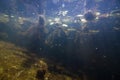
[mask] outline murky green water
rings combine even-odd
[[[0,3],[0,80],[120,80],[120,71],[119,67],[120,57],[120,1],[118,0],[60,0],[36,0],[32,1],[26,0],[6,0],[8,1],[1,0]]]

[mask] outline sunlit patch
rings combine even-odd
[[[100,18],[98,17],[94,18],[97,20]]]
[[[72,28],[66,30],[70,31],[76,31],[76,29]]]
[[[52,19],[48,19],[49,22],[52,22]]]
[[[71,21],[72,20],[68,18],[64,18],[63,20],[62,18],[62,22],[66,23]]]
[[[11,18],[14,18],[14,16],[11,16]]]
[[[66,24],[62,24],[63,27],[68,27],[68,25]]]
[[[116,27],[113,27],[114,30],[120,31],[120,28]]]
[[[81,22],[86,23],[87,21],[85,19],[81,19]]]
[[[24,24],[24,21],[22,17],[18,17],[18,21],[20,24]]]
[[[98,50],[98,48],[94,48],[97,50]]]
[[[60,18],[55,18],[54,21],[56,22],[60,22]]]
[[[99,12],[96,12],[95,15],[98,16],[102,13]]]
[[[18,19],[22,19],[22,17],[18,17]]]
[[[103,58],[106,58],[108,56],[103,55]]]
[[[54,23],[55,22],[50,22],[50,25],[53,25]]]
[[[65,6],[65,4],[62,4],[63,9]]]
[[[31,13],[34,15],[35,15],[35,13]]]
[[[58,14],[59,15],[66,16],[68,12],[67,10],[63,11],[59,11]]]
[[[83,17],[85,15],[80,14],[78,15],[76,16],[78,17]]]
[[[6,17],[8,17],[8,15],[3,15]]]
[[[89,32],[96,33],[100,32],[98,31],[100,30],[89,30]]]

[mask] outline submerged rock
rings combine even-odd
[[[39,80],[39,79],[44,80],[46,80],[44,79],[48,77],[45,77],[45,75],[46,74],[48,70],[48,66],[47,63],[46,63],[42,60],[40,60],[38,65],[37,65],[39,69],[37,71],[36,78]]]

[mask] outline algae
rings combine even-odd
[[[0,63],[0,80],[39,80],[36,78],[36,72],[37,72],[37,70],[41,69],[38,66],[35,65],[41,65],[39,64],[39,61],[44,60],[44,63],[46,65],[47,63],[49,63],[47,66],[49,67],[50,65],[55,65],[55,63],[53,64],[53,63],[49,63],[50,62],[50,60],[46,60],[46,58],[38,58],[37,56],[35,57],[34,53],[29,53],[29,55],[28,54],[26,50],[19,47],[18,47],[15,45],[11,43],[8,43],[8,42],[0,41],[0,61],[2,62]],[[49,69],[45,75],[45,80],[72,80],[72,77],[61,73],[55,72],[55,71],[50,71]],[[62,67],[62,69],[59,70],[66,70]],[[30,65],[30,67],[29,68],[25,66],[27,66]],[[60,66],[58,65],[57,68],[60,68]],[[32,57],[31,56],[29,56],[30,54],[33,55]],[[64,71],[61,71],[61,72],[64,72]],[[28,62],[26,62],[28,60]],[[31,64],[30,62],[32,62]],[[49,61],[49,62],[46,61]],[[24,66],[23,66],[24,63]],[[34,60],[34,61],[33,60]],[[32,61],[33,61],[33,62]],[[57,64],[56,65],[57,65]],[[79,79],[78,80],[79,80]]]

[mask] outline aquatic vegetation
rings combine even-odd
[[[0,14],[0,22],[2,22],[7,23],[9,20],[8,15],[4,14]]]
[[[14,44],[2,41],[0,41],[0,62],[1,60],[0,65],[0,80],[37,80],[36,76],[37,72],[37,70],[44,69],[46,70],[48,66],[49,67],[50,65],[54,65],[52,64],[47,65],[47,64],[44,60],[43,62],[44,58],[41,59],[36,57],[33,58],[33,56],[31,57],[27,54],[29,53],[26,54],[27,51],[26,50],[16,46],[15,44],[14,46]],[[55,71],[50,72],[48,69],[45,75],[45,80],[72,80],[72,78],[68,76],[63,74],[58,74],[56,71],[55,74],[53,72]],[[31,60],[35,59],[35,62],[31,64],[32,63],[25,63],[25,62],[27,59]],[[28,68],[24,66],[22,66],[24,62],[25,65],[26,64],[30,64],[31,66],[32,67]],[[46,69],[45,67],[46,65]],[[64,68],[63,70],[65,70]]]
[[[120,57],[119,59],[120,47],[120,37],[119,39],[120,31],[120,8],[118,0],[33,0],[35,1],[29,0],[10,0],[6,1],[2,0],[0,2],[0,80],[42,80],[99,80],[110,80],[109,77],[113,80],[117,80],[115,78],[120,72],[119,67]],[[105,76],[108,79],[104,79]]]

